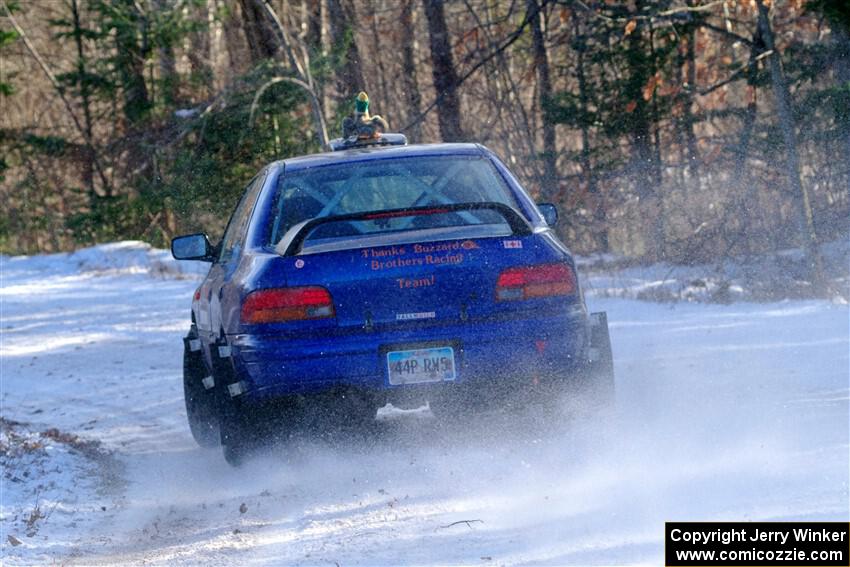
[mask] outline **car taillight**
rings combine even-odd
[[[576,290],[576,281],[574,272],[568,265],[561,263],[555,263],[511,268],[504,271],[498,276],[496,291],[496,297],[497,301],[521,300],[526,299],[574,294]]]
[[[243,302],[241,313],[241,322],[251,324],[327,318],[335,316],[333,302],[330,294],[326,289],[316,286],[259,290],[250,293]]]

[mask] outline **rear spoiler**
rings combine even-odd
[[[354,213],[342,215],[313,218],[297,224],[290,228],[275,248],[282,256],[294,256],[300,252],[307,237],[319,226],[336,222],[355,221],[363,221],[449,213],[466,211],[483,210],[491,210],[500,214],[510,227],[513,235],[526,236],[533,234],[533,228],[516,210],[504,204],[495,202],[480,202],[475,203],[445,204],[367,212]]]

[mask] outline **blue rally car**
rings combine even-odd
[[[579,287],[574,259],[550,228],[558,219],[554,205],[536,205],[503,163],[490,151],[478,144],[407,145],[402,135],[387,134],[368,143],[336,143],[332,152],[282,160],[268,165],[248,184],[219,244],[212,246],[205,234],[175,237],[171,251],[176,259],[211,261],[210,271],[193,297],[191,329],[184,341],[184,386],[188,417],[193,436],[203,446],[222,445],[227,462],[238,464],[257,440],[257,415],[291,416],[293,409],[314,407],[354,424],[375,420],[376,409],[388,403],[428,403],[435,415],[544,402],[555,394],[593,392],[593,399],[613,396],[613,369],[605,313],[589,314]],[[273,434],[288,426],[283,417]]]

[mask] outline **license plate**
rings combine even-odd
[[[454,352],[452,347],[438,347],[399,351],[391,351],[387,353],[387,361],[390,384],[395,385],[453,380],[456,378]]]

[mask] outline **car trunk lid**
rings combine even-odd
[[[286,257],[287,286],[321,285],[329,291],[333,299],[337,324],[341,328],[378,328],[441,324],[454,324],[527,309],[518,302],[496,303],[495,286],[501,272],[508,268],[553,257],[552,252],[532,237],[505,236],[405,243]]]

